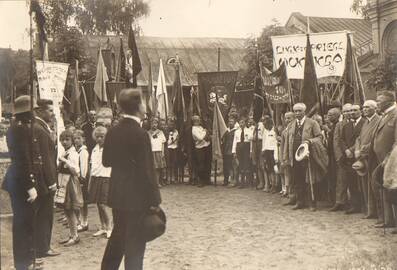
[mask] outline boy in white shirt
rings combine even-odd
[[[166,166],[165,162],[164,149],[164,145],[166,142],[166,138],[163,132],[158,127],[159,121],[157,118],[153,118],[151,124],[151,128],[148,132],[150,137],[152,149],[153,156],[154,160],[154,164],[158,178],[158,182],[159,186],[167,185],[165,177],[164,171]]]
[[[271,187],[271,192],[276,194],[277,184],[278,186],[277,179],[275,173],[274,167],[278,162],[278,143],[275,131],[273,127],[273,120],[269,117],[265,118],[264,125],[265,128],[263,132],[262,139],[262,154],[264,158],[264,166],[266,174],[266,178],[264,192],[270,192],[270,185]]]

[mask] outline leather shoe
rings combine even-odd
[[[310,207],[310,211],[313,212],[317,211],[317,208],[315,207]]]
[[[395,229],[390,232],[390,233],[396,235],[397,233],[397,229]]]
[[[303,206],[299,204],[297,204],[291,209],[294,210],[303,209]]]
[[[60,253],[56,251],[55,251],[52,249],[49,250],[45,253],[44,254],[40,254],[36,257],[39,258],[48,257],[52,257],[60,255]]]
[[[335,204],[330,210],[329,208],[329,212],[334,212],[343,210],[343,205],[339,204]]]
[[[27,269],[30,270],[40,270],[44,269],[43,266],[44,265],[39,265],[35,264],[37,265],[32,264],[30,265],[29,265]]]

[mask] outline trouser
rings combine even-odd
[[[101,268],[103,270],[113,270],[118,269],[124,256],[125,269],[132,270],[139,270],[143,269],[143,262],[146,245],[146,242],[140,237],[140,226],[144,213],[141,211],[133,212],[113,209],[113,217],[114,227],[111,236],[108,241],[102,261]]]
[[[389,201],[388,195],[385,188],[380,187],[377,183],[372,183],[375,192],[374,192],[376,204],[376,206],[378,214],[378,221],[383,223],[389,226],[395,226],[395,219],[397,216],[397,205],[395,205],[393,210],[393,206]]]
[[[366,214],[370,216],[376,216],[377,214],[375,199],[373,190],[371,186],[371,182],[369,174],[364,175],[366,176],[359,177],[360,181],[360,185],[363,196],[363,199],[365,204]]]
[[[349,166],[350,167],[345,167],[346,179],[347,183],[347,187],[349,191],[350,195],[350,207],[353,208],[358,211],[361,210],[361,197],[359,189],[359,179],[357,173]]]
[[[202,184],[209,184],[210,182],[211,166],[211,153],[209,145],[208,147],[198,148],[195,149],[195,156],[196,162],[195,167],[199,181]]]
[[[224,183],[227,184],[229,183],[230,179],[229,179],[232,174],[233,176],[233,156],[231,155],[224,154],[223,157],[223,166],[224,180],[225,178]]]
[[[331,203],[335,203],[336,199],[336,190],[338,174],[338,170],[336,162],[331,156],[328,168],[328,178],[327,176],[328,182],[328,199]]]
[[[34,225],[33,227],[34,219],[34,212],[33,205],[27,202],[27,196],[16,193],[10,193],[11,204],[13,212],[13,224],[12,228],[13,248],[14,265],[16,270],[26,270],[33,262],[34,255],[33,248],[33,241]]]
[[[53,223],[53,213],[54,209],[53,206],[54,204],[53,193],[52,193],[37,197],[37,204],[36,229],[35,228],[36,235],[35,239],[36,243],[36,250],[38,257],[46,253],[50,250],[51,244],[52,231]]]
[[[296,203],[299,205],[304,205],[306,201],[306,195],[307,189],[306,178],[307,162],[308,161],[304,160],[299,162],[295,161],[293,165],[292,170],[293,175],[292,175],[295,193],[296,195]]]

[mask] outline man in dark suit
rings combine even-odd
[[[119,104],[124,116],[117,125],[110,129],[105,138],[103,154],[103,166],[112,168],[109,187],[108,204],[113,210],[114,227],[103,257],[101,269],[106,270],[118,269],[123,257],[125,261],[125,269],[135,270],[143,268],[143,261],[146,243],[141,234],[141,221],[148,209],[157,210],[161,202],[161,198],[154,172],[154,165],[150,139],[147,131],[141,128],[140,123],[144,115],[144,110],[141,91],[133,89],[123,89],[119,97]]]
[[[380,91],[378,94],[376,99],[379,111],[383,114],[374,134],[374,138],[371,149],[375,155],[373,162],[378,165],[384,167],[392,150],[397,144],[397,110],[395,100],[395,94],[390,91]],[[394,212],[393,210],[393,206],[390,202],[389,193],[383,188],[379,188],[378,192],[383,193],[381,197],[383,200],[383,213],[380,213],[383,218],[383,223],[375,226],[379,228],[384,227],[396,227],[395,218],[396,214],[397,205],[394,205]],[[374,164],[369,167],[375,168]],[[382,178],[380,182],[384,182]]]
[[[48,125],[54,117],[53,104],[51,100],[46,100],[42,99],[37,102],[38,108],[35,109],[35,116],[33,133],[34,137],[33,152],[34,168],[36,177],[39,184],[39,194],[43,194],[37,199],[36,233],[36,247],[37,257],[57,256],[59,253],[51,249],[51,243],[53,220],[53,202],[57,179],[56,158],[56,150],[52,135],[52,131]]]
[[[343,169],[346,183],[345,188],[348,189],[351,197],[349,209],[346,210],[346,214],[351,214],[360,212],[361,208],[361,203],[359,189],[359,181],[357,173],[353,170],[352,166],[354,162],[354,152],[355,142],[360,133],[365,120],[361,115],[360,105],[352,105],[350,110],[351,120],[342,127],[342,131],[341,138],[343,155],[342,164]]]

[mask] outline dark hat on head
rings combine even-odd
[[[159,211],[155,211],[151,210],[144,216],[142,223],[142,236],[146,242],[148,242],[153,240],[159,237],[165,233],[166,227],[166,216],[164,212],[160,207]]]
[[[17,114],[28,112],[31,110],[31,97],[27,95],[22,95],[15,99],[14,103],[13,112],[14,115]],[[37,108],[38,107],[34,99],[33,101],[33,109]]]

